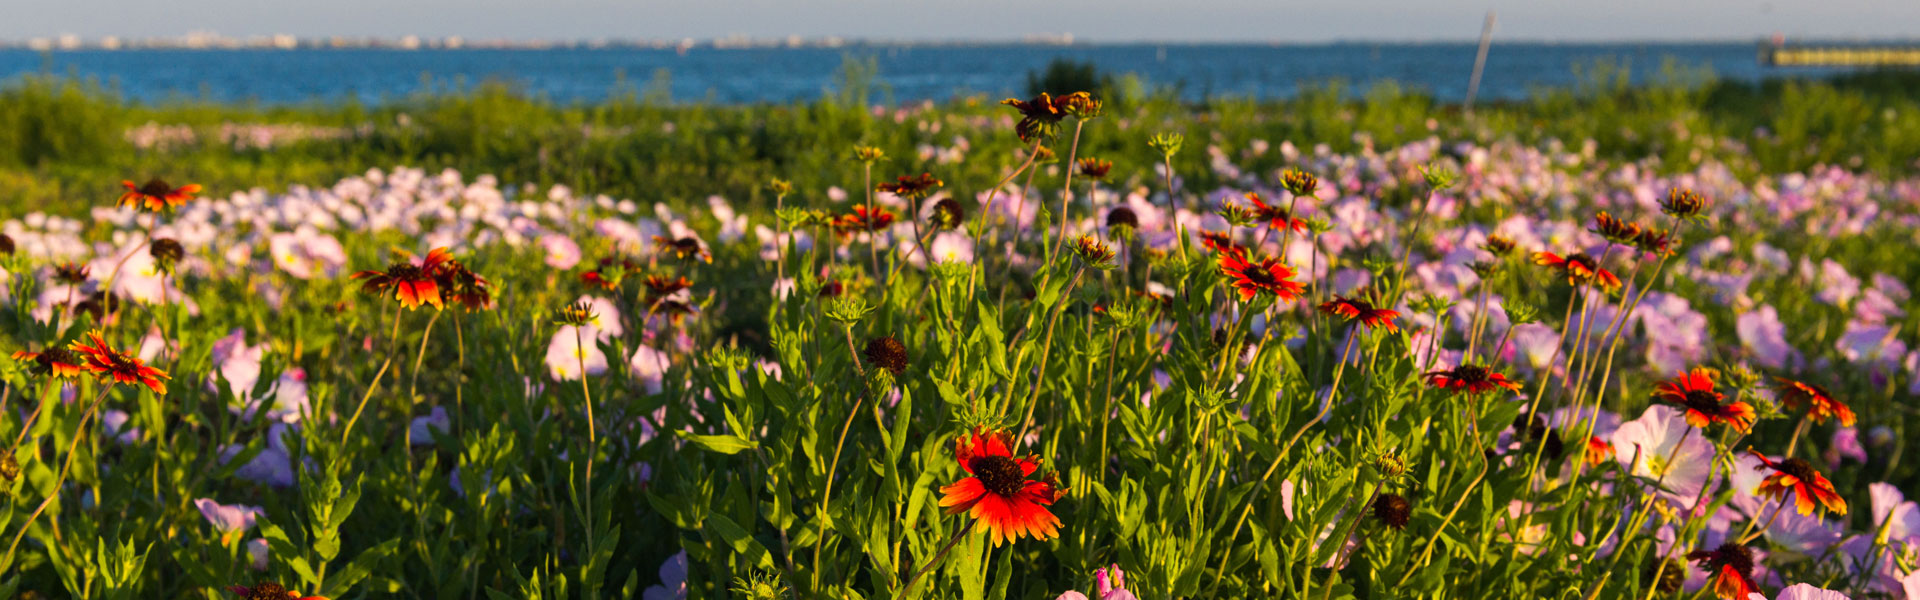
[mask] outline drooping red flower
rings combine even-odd
[[[924,172],[917,177],[903,175],[898,177],[896,182],[883,182],[875,185],[876,190],[891,193],[902,198],[915,199],[924,198],[935,190],[943,186],[943,182]]]
[[[1696,427],[1705,428],[1715,422],[1725,423],[1742,433],[1747,432],[1757,417],[1753,407],[1744,401],[1724,403],[1725,395],[1716,391],[1711,370],[1697,367],[1690,372],[1682,372],[1675,379],[1658,383],[1652,396],[1659,400],[1685,408],[1687,422]]]
[[[1375,307],[1371,302],[1361,299],[1350,299],[1336,294],[1333,300],[1323,303],[1318,307],[1320,311],[1341,316],[1350,321],[1358,321],[1369,328],[1382,328],[1390,332],[1399,332],[1394,320],[1400,316],[1399,312],[1391,309]]]
[[[694,307],[688,303],[674,300],[663,300],[654,303],[651,308],[653,313],[667,317],[672,324],[678,325],[689,315],[695,312]]]
[[[684,260],[691,258],[697,258],[704,262],[711,263],[713,258],[706,247],[696,238],[692,237],[670,238],[665,236],[655,235],[653,241],[656,250],[665,253],[671,253],[677,258]]]
[[[1074,253],[1086,266],[1097,269],[1107,269],[1113,267],[1117,253],[1111,246],[1100,241],[1091,235],[1082,235],[1075,239],[1070,248]]]
[[[1292,229],[1298,233],[1306,233],[1306,222],[1293,216],[1287,208],[1275,205],[1268,205],[1258,193],[1249,193],[1244,196],[1254,207],[1253,211],[1257,219],[1267,222],[1268,226],[1274,229]]]
[[[363,292],[381,296],[391,295],[407,309],[413,309],[425,304],[432,305],[438,309],[444,309],[437,278],[453,256],[446,247],[432,249],[420,265],[405,261],[393,264],[385,271],[363,271],[352,274],[351,278],[364,280],[362,288]]]
[[[1834,398],[1823,387],[1799,381],[1776,377],[1776,381],[1780,384],[1776,389],[1781,400],[1788,407],[1795,410],[1806,409],[1808,418],[1812,419],[1815,424],[1823,424],[1830,419],[1838,419],[1843,427],[1853,427],[1856,422],[1856,416],[1849,406]]]
[[[1597,436],[1588,436],[1584,457],[1589,467],[1597,467],[1613,459],[1615,451],[1612,445],[1607,441]]]
[[[1520,383],[1509,380],[1502,374],[1482,366],[1463,364],[1450,369],[1427,372],[1424,376],[1432,387],[1443,390],[1451,390],[1457,393],[1479,394],[1496,389],[1519,390]]]
[[[68,349],[55,347],[41,352],[17,351],[11,355],[13,359],[24,362],[31,362],[32,366],[28,367],[30,373],[36,375],[49,375],[58,379],[71,379],[80,376],[83,371],[83,359]]]
[[[1636,239],[1641,236],[1644,230],[1640,225],[1614,217],[1606,211],[1600,211],[1595,215],[1594,224],[1589,230],[1601,236],[1610,242],[1622,245],[1633,245]]]
[[[969,476],[941,489],[943,496],[939,502],[948,515],[966,513],[975,518],[975,530],[988,532],[995,546],[1027,536],[1040,540],[1056,537],[1061,521],[1046,508],[1063,495],[1052,472],[1039,479],[1027,479],[1040,467],[1036,456],[1013,457],[1005,433],[976,428],[973,432],[956,440],[955,459]]]
[[[1641,252],[1658,256],[1669,256],[1676,253],[1675,242],[1671,233],[1666,229],[1646,228],[1637,235],[1632,241],[1632,245]]]
[[[680,291],[688,289],[691,285],[691,281],[683,276],[673,279],[655,274],[648,274],[643,281],[643,285],[646,287],[649,300],[658,300],[672,295]]]
[[[1241,253],[1221,252],[1219,256],[1219,266],[1221,273],[1231,278],[1243,302],[1251,301],[1262,294],[1268,294],[1285,301],[1295,300],[1304,289],[1303,285],[1292,280],[1295,274],[1294,270],[1278,259],[1270,257],[1251,262]]]
[[[1202,247],[1217,253],[1226,254],[1245,255],[1246,247],[1237,244],[1228,233],[1202,231],[1200,235]]]
[[[627,256],[616,257],[610,256],[601,258],[594,269],[583,272],[580,276],[583,283],[609,291],[618,288],[628,275],[641,271],[643,266]]]
[[[90,266],[69,261],[68,262],[54,267],[53,278],[58,281],[72,285],[83,283],[89,278],[91,270]]]
[[[197,184],[190,184],[175,188],[155,177],[144,184],[136,185],[132,180],[124,180],[121,184],[127,189],[117,200],[120,206],[132,207],[147,212],[161,212],[183,205],[203,188]]]
[[[307,596],[295,591],[288,590],[279,584],[270,582],[261,582],[251,586],[229,586],[226,590],[237,595],[240,600],[327,600],[324,596]]]
[[[98,330],[87,332],[85,342],[76,340],[71,346],[72,350],[83,356],[85,361],[83,368],[103,380],[110,379],[116,383],[144,385],[160,396],[168,392],[162,380],[171,379],[165,372],[147,365],[133,354],[117,350],[110,346]]]
[[[1482,249],[1496,256],[1504,256],[1510,254],[1516,247],[1516,242],[1511,238],[1507,236],[1498,234],[1491,234],[1481,246]]]
[[[493,305],[490,282],[467,267],[461,261],[449,260],[438,271],[435,280],[443,302],[461,305],[469,312],[490,309]]]
[[[1536,264],[1553,268],[1562,272],[1567,278],[1570,285],[1597,285],[1609,291],[1621,287],[1622,283],[1616,275],[1601,267],[1596,260],[1582,253],[1576,253],[1563,257],[1551,252],[1536,252],[1533,259]]]
[[[1104,181],[1108,176],[1112,167],[1111,161],[1089,157],[1077,160],[1078,173],[1090,179]]]
[[[1668,197],[1660,202],[1663,212],[1677,218],[1687,220],[1699,220],[1703,218],[1704,211],[1708,202],[1705,197],[1689,189],[1674,188],[1670,190]]]
[[[1754,561],[1751,550],[1740,544],[1728,542],[1712,550],[1697,550],[1687,554],[1688,559],[1694,562],[1713,579],[1713,589],[1717,597],[1723,600],[1748,600],[1749,594],[1758,594],[1759,590],[1751,580]]]
[[[1056,97],[1044,92],[1030,100],[1006,99],[1000,103],[1009,106],[1020,112],[1022,118],[1016,125],[1016,133],[1022,141],[1032,141],[1037,138],[1050,138],[1058,134],[1058,125],[1068,114],[1080,114],[1084,118],[1098,113],[1100,104],[1086,92],[1077,92]]]
[[[1783,499],[1788,491],[1795,493],[1796,509],[1799,514],[1810,515],[1817,506],[1823,506],[1830,512],[1841,515],[1847,514],[1847,503],[1837,492],[1832,483],[1814,469],[1812,465],[1803,459],[1789,458],[1777,462],[1750,448],[1748,452],[1763,462],[1756,470],[1773,470],[1762,482],[1755,493],[1777,499]]]
[[[863,206],[852,206],[852,213],[840,216],[833,223],[836,233],[843,237],[848,236],[860,231],[875,231],[889,227],[896,217],[884,208]]]

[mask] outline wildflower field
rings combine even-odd
[[[885,106],[856,91],[792,106],[682,106],[632,99],[559,107],[498,88],[374,107],[131,106],[82,84],[35,77],[0,91],[0,360],[1,598],[1060,598],[1920,599],[1920,465],[1902,458],[1920,438],[1920,333],[1912,287],[1920,273],[1920,97],[1873,80],[1779,84],[1604,85],[1468,112],[1385,86],[1351,98],[1334,88],[1283,102],[1186,102],[1133,91]]]

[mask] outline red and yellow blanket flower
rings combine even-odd
[[[171,379],[165,372],[147,365],[134,354],[118,350],[109,345],[100,332],[96,330],[86,333],[86,341],[74,341],[71,349],[83,356],[85,363],[82,368],[97,375],[102,380],[110,379],[119,384],[137,384],[144,385],[160,396],[168,392],[164,380]]]
[[[1052,472],[1039,479],[1028,479],[1039,467],[1039,461],[1033,456],[1013,457],[1007,436],[1001,432],[977,428],[973,432],[956,439],[955,458],[968,477],[941,488],[943,496],[939,502],[948,515],[966,513],[975,519],[975,530],[989,533],[995,546],[1027,536],[1040,540],[1056,537],[1061,521],[1046,508],[1063,495]]]
[[[1675,379],[1658,383],[1653,394],[1655,399],[1684,408],[1687,422],[1696,427],[1704,428],[1716,422],[1725,423],[1741,433],[1747,432],[1757,418],[1754,408],[1745,401],[1725,402],[1725,395],[1716,391],[1711,370],[1697,367],[1689,372],[1680,373]]]

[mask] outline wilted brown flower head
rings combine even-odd
[[[1096,180],[1105,180],[1109,174],[1113,164],[1109,161],[1090,157],[1077,160],[1079,174],[1085,177]]]
[[[664,236],[656,235],[653,239],[655,250],[670,253],[680,259],[697,259],[708,263],[712,263],[712,256],[703,244],[697,238],[691,237],[671,238]]]
[[[1137,214],[1130,208],[1126,206],[1117,206],[1108,212],[1106,219],[1106,224],[1109,229],[1120,228],[1131,228],[1136,229],[1140,226]]]
[[[924,198],[935,190],[943,186],[943,182],[927,173],[923,173],[917,177],[907,176],[898,176],[896,182],[884,182],[876,185],[877,190],[894,194],[903,198],[914,199]]]
[[[1404,497],[1394,493],[1384,493],[1377,496],[1371,508],[1374,516],[1384,524],[1396,530],[1402,530],[1409,523],[1412,511],[1410,502]]]
[[[169,273],[173,271],[174,267],[184,256],[184,248],[178,241],[168,238],[156,238],[149,245],[149,253],[159,270]]]
[[[85,282],[90,274],[90,266],[70,261],[61,265],[55,266],[53,276],[55,280],[71,285],[75,285]]]
[[[948,230],[958,227],[964,222],[966,215],[962,204],[952,198],[945,198],[935,203],[933,207],[933,213],[929,219],[936,230]]]
[[[897,376],[905,371],[909,364],[909,358],[906,347],[898,340],[891,336],[882,336],[870,340],[866,343],[862,353],[869,363],[877,367],[885,369]]]
[[[1092,118],[1100,113],[1101,104],[1084,91],[1057,97],[1044,92],[1030,100],[1008,99],[1000,103],[1015,108],[1023,116],[1016,126],[1016,133],[1022,141],[1030,142],[1039,139],[1048,139],[1057,135],[1059,122],[1070,114],[1082,119]]]
[[[1517,245],[1515,241],[1511,238],[1503,235],[1495,234],[1488,236],[1486,240],[1481,246],[1482,249],[1496,256],[1505,256],[1511,254],[1515,249]]]

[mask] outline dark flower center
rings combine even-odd
[[[36,362],[49,368],[54,364],[76,365],[80,363],[81,359],[71,351],[65,348],[52,348],[41,353],[36,358]]]
[[[976,478],[980,480],[986,490],[998,496],[1009,498],[1016,496],[1024,487],[1025,477],[1018,462],[1008,456],[982,456],[971,459],[970,466]]]
[[[1387,525],[1397,530],[1404,528],[1411,518],[1411,505],[1407,499],[1397,494],[1381,494],[1375,501],[1372,507],[1374,516]]]
[[[160,179],[154,178],[142,185],[138,190],[139,193],[150,196],[164,196],[174,191],[167,183]]]
[[[1701,390],[1688,390],[1685,395],[1685,406],[1689,409],[1694,410],[1711,415],[1718,414],[1721,408],[1720,396],[1711,391]]]
[[[901,373],[907,368],[909,361],[906,347],[900,341],[890,336],[884,336],[870,340],[867,344],[863,353],[870,362],[897,375]]]
[[[423,272],[418,266],[408,263],[401,263],[390,266],[387,275],[393,279],[405,281],[419,279],[423,276]]]
[[[945,227],[951,227],[959,224],[965,219],[965,210],[961,204],[951,199],[945,199],[935,204],[935,223]]]
[[[697,240],[691,237],[684,237],[674,241],[673,244],[677,251],[684,253],[691,253],[699,251],[699,244]]]
[[[1671,559],[1660,560],[1656,557],[1649,557],[1643,568],[1642,576],[1642,584],[1648,586],[1655,587],[1663,593],[1670,593],[1679,590],[1685,581],[1685,569],[1677,560]],[[1656,572],[1659,577],[1656,582]]]
[[[244,600],[284,600],[289,596],[284,587],[276,583],[259,583],[250,588]]]
[[[1270,286],[1276,284],[1278,280],[1270,271],[1267,267],[1260,265],[1251,265],[1243,271],[1245,277],[1252,282],[1264,286]]]
[[[1811,464],[1804,459],[1796,458],[1789,458],[1777,464],[1775,468],[1778,472],[1790,475],[1801,481],[1811,483],[1816,473]]]
[[[1488,370],[1482,367],[1471,365],[1462,365],[1455,368],[1453,374],[1453,378],[1460,381],[1468,383],[1482,383],[1489,380],[1489,374]]]
[[[1138,228],[1139,224],[1138,216],[1132,209],[1123,206],[1114,208],[1108,213],[1106,223],[1109,228],[1122,226],[1129,227]]]
[[[163,238],[154,240],[149,247],[150,255],[157,260],[169,264],[180,260],[184,255],[184,248],[178,241]]]
[[[1724,567],[1730,567],[1743,576],[1750,577],[1754,564],[1751,550],[1742,545],[1734,543],[1726,543],[1713,550],[1703,561],[1706,568],[1709,572],[1718,572]]]

